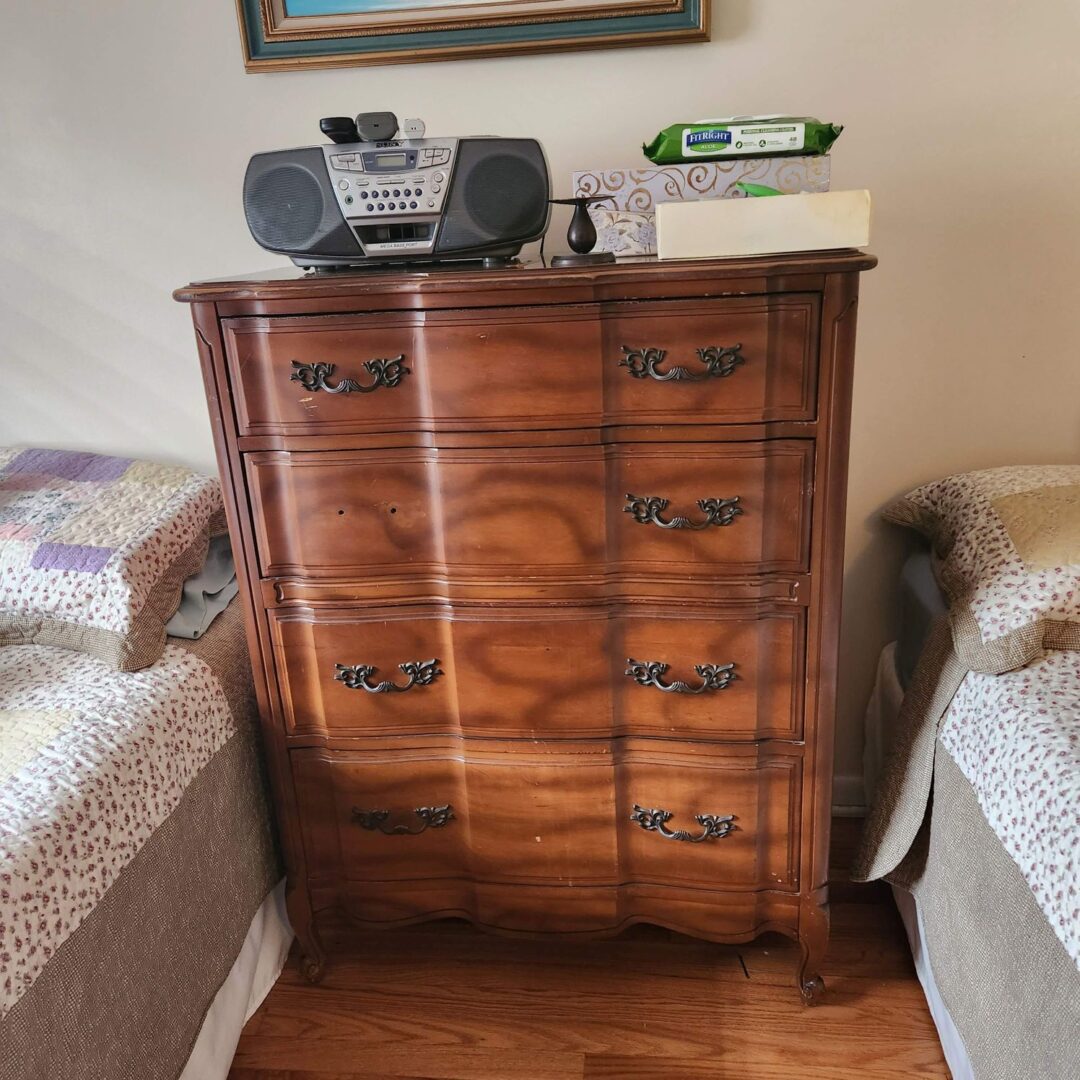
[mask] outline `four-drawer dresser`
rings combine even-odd
[[[642,920],[719,942],[743,942],[766,930],[786,932],[803,946],[797,981],[807,1002],[818,997],[828,930],[827,869],[849,417],[859,275],[876,261],[855,251],[718,262],[636,262],[555,270],[536,265],[278,275],[191,285],[175,295],[191,303],[237,561],[288,882],[288,906],[309,978],[318,979],[325,960],[316,925],[325,912],[380,926],[454,915],[503,933],[609,934]]]

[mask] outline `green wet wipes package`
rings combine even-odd
[[[812,117],[769,116],[738,117],[673,125],[663,130],[649,143],[643,146],[644,155],[657,164],[671,164],[725,158],[733,159],[760,156],[809,155],[826,153],[843,130],[841,125],[823,123]]]

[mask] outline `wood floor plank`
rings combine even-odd
[[[364,1077],[386,1077],[395,1080],[504,1080],[508,1077],[526,1077],[530,1080],[582,1080],[584,1073],[584,1056],[580,1054],[546,1052],[542,1054],[476,1049],[385,1046],[360,1047],[351,1039],[322,1039],[316,1043],[300,1044],[295,1039],[267,1036],[260,1039],[256,1048],[239,1047],[234,1065],[243,1068],[282,1068],[324,1080],[327,1074],[344,1073]],[[236,1066],[229,1080],[235,1080]]]
[[[790,1080],[794,1076],[802,1080],[888,1080],[899,1077],[947,1080],[948,1072],[943,1063],[935,1061],[931,1048],[922,1048],[922,1054],[908,1053],[903,1061],[894,1061],[886,1069],[855,1066],[835,1060],[821,1064],[809,1064],[793,1056],[786,1061],[766,1062],[759,1059],[733,1057],[727,1060],[674,1058],[648,1058],[617,1056],[586,1058],[585,1080]]]
[[[776,935],[739,947],[715,946],[655,928],[635,928],[618,939],[590,942],[542,942],[491,937],[462,924],[434,924],[386,932],[349,932],[333,942],[325,983],[311,987],[291,964],[242,1034],[230,1080],[684,1080],[767,1080],[795,1075],[815,1080],[942,1078],[948,1075],[897,917],[884,904],[834,904],[832,945],[826,965],[827,1003],[811,1010],[802,1006],[794,982],[798,948]]]
[[[806,1013],[790,980],[779,986],[743,980],[704,987],[671,979],[639,979],[599,992],[514,986],[462,998],[450,983],[418,988],[409,998],[409,1010],[378,992],[297,988],[296,994],[282,994],[267,1008],[255,1039],[282,1037],[305,1041],[347,1035],[362,1044],[367,1041],[411,1041],[450,1046],[570,1048],[587,1052],[616,1051],[625,1039],[643,1043],[649,1052],[709,1053],[715,1042],[712,1035],[694,1028],[664,1028],[661,1011],[643,1024],[637,1007],[642,1000],[662,1002],[672,1010],[716,1009],[731,1023],[757,1028],[772,1025],[778,1035],[785,1032],[796,1038],[805,1028],[854,1028],[849,1037],[855,1041],[876,1030],[875,1018],[881,1015],[883,998],[897,1015],[892,1019],[893,1032],[914,1037],[931,1030],[918,985],[891,986],[880,980],[834,977],[829,983],[828,1010]],[[422,1030],[416,1028],[415,1016],[423,1016]]]

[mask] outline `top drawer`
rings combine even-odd
[[[240,435],[340,435],[392,430],[537,430],[619,424],[738,423],[815,418],[819,297],[814,292],[725,299],[332,316],[236,318],[223,321]]]

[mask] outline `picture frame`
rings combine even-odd
[[[528,53],[708,41],[710,0],[236,0],[246,71],[255,72],[363,65],[395,64]]]

